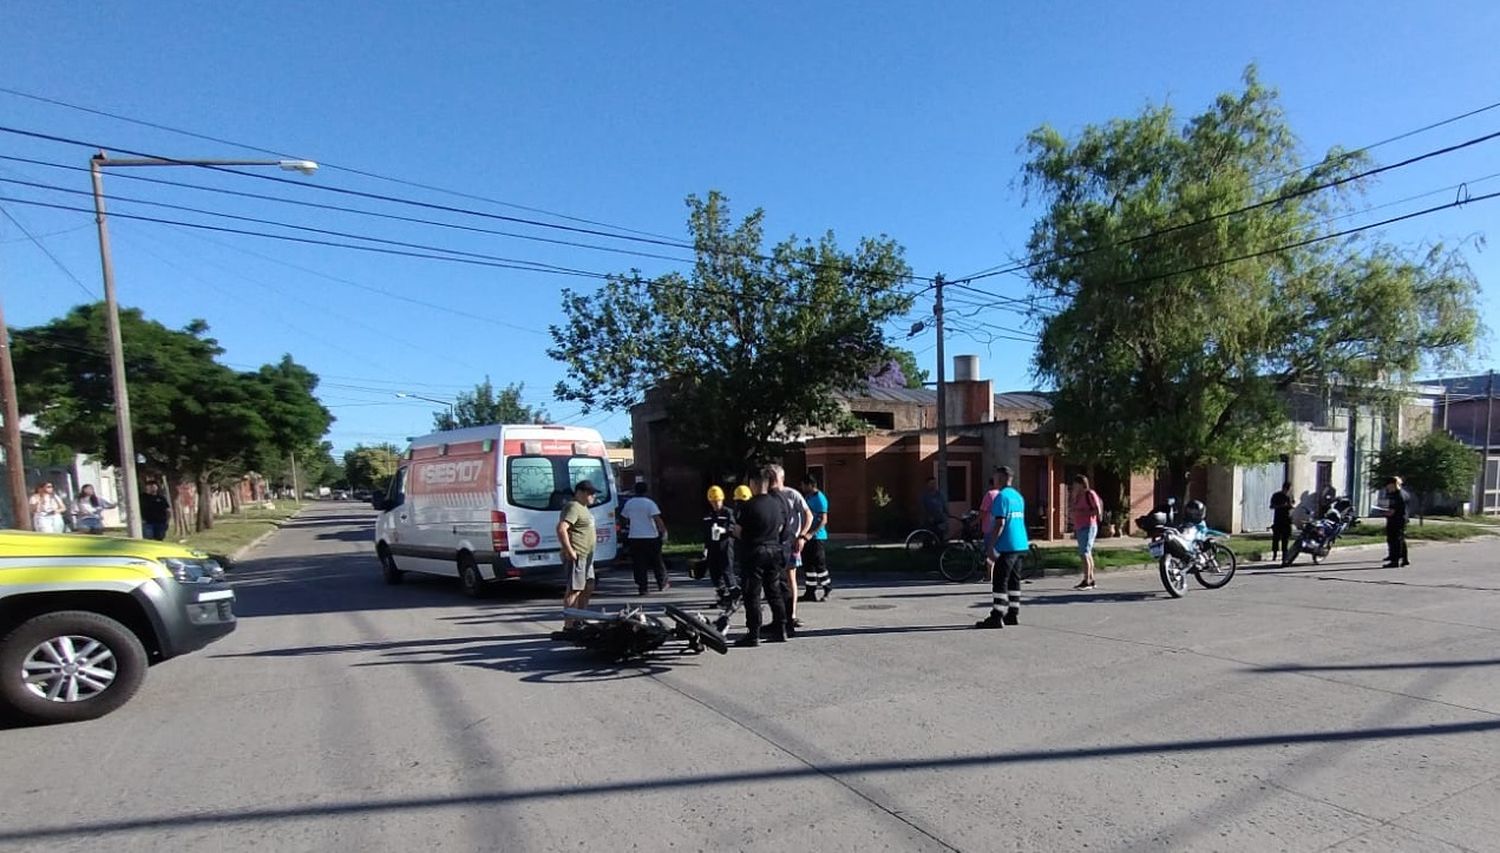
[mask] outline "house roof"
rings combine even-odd
[[[995,405],[997,409],[1012,410],[1041,411],[1049,410],[1051,406],[1050,401],[1047,396],[1039,392],[1027,391],[1015,391],[995,394]]]
[[[936,389],[922,388],[917,389],[872,387],[862,393],[845,395],[844,399],[851,402],[862,399],[930,406],[936,405]],[[1045,394],[1033,391],[1011,391],[994,394],[996,408],[1011,411],[1043,411],[1050,408],[1050,401]]]
[[[1485,397],[1491,390],[1491,374],[1485,373],[1474,375],[1457,377],[1432,379],[1420,382],[1421,385],[1434,386],[1446,390],[1449,394],[1463,396]]]

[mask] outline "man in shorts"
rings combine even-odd
[[[576,485],[572,499],[562,509],[556,531],[562,555],[564,573],[567,579],[567,589],[562,603],[565,609],[586,609],[595,587],[596,578],[594,560],[596,537],[595,524],[590,508],[598,491],[591,481],[583,480]],[[564,618],[563,630],[567,631],[575,627],[572,619]]]
[[[1025,525],[1024,500],[1018,491],[1011,486],[1012,472],[1007,466],[996,470],[996,481],[1001,490],[994,501],[992,511],[994,523],[985,541],[985,554],[995,553],[997,562],[992,583],[992,611],[986,618],[975,623],[974,627],[980,629],[996,629],[1018,624],[1020,579],[1020,571],[1029,546]]]

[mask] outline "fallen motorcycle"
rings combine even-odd
[[[1304,524],[1297,538],[1287,547],[1281,563],[1283,567],[1290,567],[1301,553],[1308,553],[1314,565],[1328,557],[1336,541],[1359,522],[1352,504],[1348,499],[1341,498],[1332,502],[1331,506],[1321,514]]]
[[[720,631],[698,614],[668,603],[659,614],[646,612],[643,607],[633,606],[615,612],[564,608],[563,616],[576,623],[574,627],[552,633],[552,638],[590,649],[613,662],[643,657],[661,648],[669,641],[685,642],[689,653],[698,654],[706,648],[726,655],[730,646]]]

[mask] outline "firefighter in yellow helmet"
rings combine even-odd
[[[704,539],[704,559],[707,565],[709,575],[714,583],[720,606],[739,595],[739,586],[735,573],[735,551],[732,537],[735,524],[735,511],[725,504],[725,492],[719,485],[713,485],[706,492],[708,507],[703,519]]]

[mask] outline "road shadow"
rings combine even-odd
[[[641,657],[623,661],[611,661],[590,650],[573,646],[546,636],[519,635],[491,642],[469,643],[457,647],[393,650],[382,653],[380,659],[353,663],[354,668],[423,665],[464,666],[519,675],[522,683],[547,684],[593,683],[624,680],[665,673],[682,666],[694,666],[696,656],[665,647]]]
[[[850,636],[864,636],[894,634],[936,633],[972,630],[972,625],[968,624],[955,625],[884,626],[845,627],[829,628],[802,628],[797,630],[794,642],[810,638]]]
[[[1355,672],[1362,671],[1437,670],[1493,667],[1500,666],[1500,658],[1422,662],[1418,661],[1357,664],[1340,664],[1318,665],[1286,664],[1249,667],[1245,671],[1259,673]]]
[[[373,544],[371,531],[365,530],[354,530],[344,529],[339,531],[318,533],[314,538],[320,541],[335,541],[368,543],[372,545],[370,553],[373,557]]]
[[[1337,744],[1403,742],[1426,738],[1489,735],[1500,731],[1500,719],[1488,719],[1434,725],[1384,726],[1316,731],[1278,732],[1241,736],[995,752],[932,758],[816,762],[778,768],[619,779],[550,786],[521,787],[449,794],[320,802],[261,808],[196,809],[176,814],[88,822],[76,821],[29,827],[10,824],[0,829],[0,843],[34,843],[52,840],[88,838],[120,833],[189,828],[267,828],[285,821],[399,813],[464,812],[501,805],[533,802],[584,803],[604,798],[676,791],[697,793],[714,789],[811,779],[894,777],[913,771],[954,771],[1087,762],[1137,756],[1228,752]]]
[[[1156,601],[1167,597],[1164,592],[1142,591],[1100,592],[1096,590],[1089,591],[1067,591],[1034,593],[1023,600],[1024,606],[1041,606],[1054,605]],[[983,602],[981,606],[990,607],[989,602]]]

